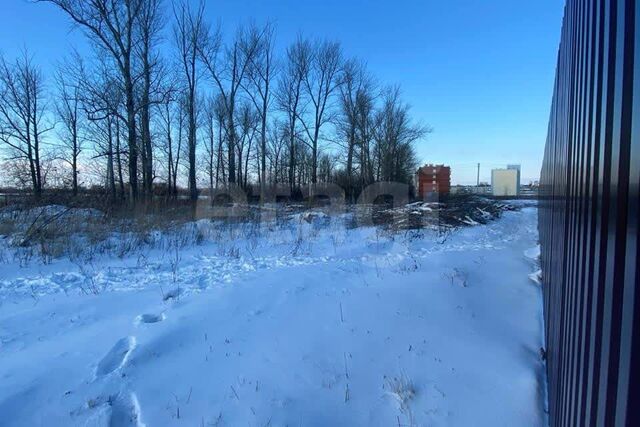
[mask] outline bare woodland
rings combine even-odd
[[[352,200],[365,186],[377,181],[410,182],[416,167],[415,145],[430,129],[414,121],[398,87],[381,83],[370,73],[364,60],[347,56],[338,41],[300,36],[278,51],[276,26],[251,24],[234,29],[230,36],[207,20],[204,2],[195,6],[183,0],[36,0],[53,5],[65,13],[71,25],[88,39],[91,55],[72,52],[59,60],[55,72],[44,76],[36,58],[27,51],[17,58],[0,57],[0,150],[3,184],[29,190],[37,198],[50,189],[68,189],[75,197],[84,189],[98,190],[114,201],[136,202],[153,197],[198,199],[198,195],[237,185],[249,194],[259,195],[267,187],[278,185],[288,188],[293,195],[302,195],[302,188],[317,183],[338,183]]]

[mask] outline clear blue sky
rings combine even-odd
[[[523,180],[537,179],[542,161],[564,3],[559,0],[206,0],[209,20],[220,21],[228,31],[239,23],[251,20],[260,23],[270,20],[277,23],[279,45],[286,45],[299,33],[336,39],[342,42],[346,54],[363,58],[381,82],[401,84],[405,98],[411,105],[416,119],[431,126],[434,131],[417,147],[421,162],[446,163],[452,165],[453,181],[459,183],[475,183],[476,163],[481,162],[481,179],[489,181],[490,168],[521,162]],[[49,4],[34,4],[24,0],[0,0],[3,19],[0,25],[0,51],[11,58],[24,46],[28,47],[46,72],[73,46],[82,49],[83,39],[79,31],[73,31],[65,16]]]

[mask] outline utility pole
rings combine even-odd
[[[479,184],[480,170],[480,163],[478,163],[477,166],[477,185],[479,188]]]

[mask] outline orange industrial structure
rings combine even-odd
[[[448,194],[450,191],[451,183],[450,179],[451,175],[451,171],[449,166],[428,164],[426,166],[420,167],[416,173],[415,180],[416,181],[417,197],[423,199],[427,198],[431,195],[438,194]]]

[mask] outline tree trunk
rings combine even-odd
[[[150,65],[148,59],[148,48],[146,48],[143,61],[144,71],[144,77],[141,112],[141,123],[143,158],[143,173],[144,179],[143,185],[146,196],[150,198],[152,197],[153,168],[152,145],[150,127],[150,96],[151,78]]]
[[[135,97],[133,84],[131,76],[131,68],[128,58],[125,64],[125,88],[127,120],[129,163],[128,167],[129,171],[130,196],[132,202],[138,201],[138,172],[137,168],[138,156],[136,121],[135,112]]]
[[[223,125],[220,121],[218,131],[218,148],[217,152],[216,171],[216,176],[215,180],[216,186],[217,189],[220,178],[220,170],[222,166],[222,175],[224,175],[224,167],[222,163],[223,143]]]
[[[37,94],[35,94],[35,87],[34,89],[34,102],[32,114],[33,139],[34,143],[34,160],[36,175],[36,180],[35,197],[38,198],[41,196],[42,190],[42,177],[40,159],[39,147],[40,141],[39,142],[38,119],[37,115],[38,113],[37,98]]]
[[[77,155],[75,154],[74,153],[72,162],[73,188],[73,195],[75,198],[78,194],[78,181],[77,160]]]
[[[166,106],[167,116],[167,135],[168,153],[167,176],[167,198],[170,198],[172,191],[172,179],[173,157],[173,152],[171,130],[171,119],[169,107],[169,102]]]
[[[120,190],[120,198],[123,199],[125,198],[125,188],[123,176],[122,162],[121,153],[121,145],[120,124],[119,119],[116,118],[116,157],[118,173],[118,179]]]
[[[73,195],[75,198],[78,194],[78,162],[79,150],[78,141],[77,116],[77,110],[76,108],[74,118],[72,122],[72,165]]]
[[[266,185],[266,156],[267,134],[266,136],[267,128],[267,116],[268,104],[269,82],[269,76],[267,70],[267,77],[265,83],[265,95],[263,98],[263,103],[262,108],[263,110],[261,120],[261,202],[264,202],[265,191]]]
[[[349,137],[348,146],[347,161],[346,165],[347,185],[347,189],[349,200],[352,201],[354,192],[353,185],[352,174],[353,176],[353,163],[354,147],[355,137],[353,129],[351,129]]]
[[[233,105],[233,101],[230,101],[231,106],[229,107],[228,118],[228,183],[236,183],[236,174],[235,151],[235,145],[236,141],[235,126],[233,114],[234,109]]]
[[[209,122],[209,160],[209,195],[211,199],[213,193],[214,183],[214,157],[215,143],[214,139],[215,129],[213,119],[210,119]]]
[[[107,168],[107,177],[110,195],[113,202],[116,198],[115,173],[114,172],[113,139],[112,126],[112,122],[111,118],[107,118],[107,141],[108,145],[107,160],[108,161]]]
[[[317,183],[317,155],[318,147],[319,129],[319,125],[316,125],[314,131],[313,143],[312,148],[312,174],[311,179],[313,184]]]
[[[190,95],[189,106],[189,131],[188,138],[189,172],[189,182],[190,198],[192,201],[196,201],[198,197],[196,178],[196,130],[195,105],[195,95],[193,87]]]
[[[34,196],[36,198],[40,197],[38,190],[37,181],[37,177],[35,164],[33,152],[31,140],[30,126],[29,123],[26,127],[27,143],[27,156],[29,164],[30,174]]]

